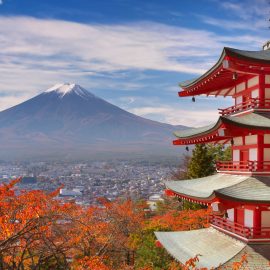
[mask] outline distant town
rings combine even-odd
[[[75,163],[47,162],[15,163],[8,163],[4,162],[0,163],[0,184],[21,176],[23,177],[21,181],[17,186],[18,190],[43,190],[47,192],[53,191],[61,187],[58,199],[66,201],[72,200],[81,205],[93,205],[97,204],[99,198],[105,198],[109,200],[113,200],[117,198],[126,198],[151,200],[155,201],[161,198],[164,191],[164,181],[169,179],[175,168],[167,165],[153,164],[135,163],[127,161],[109,162],[97,161],[99,162]]]

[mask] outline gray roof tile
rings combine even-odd
[[[219,269],[219,266],[228,267],[225,269],[232,269],[232,263],[241,261],[241,256],[247,253],[248,267],[247,269],[254,270],[269,270],[270,268],[269,262],[270,258],[270,244],[262,244],[260,245],[256,244],[248,245],[213,228],[209,228],[203,229],[189,231],[167,232],[154,232],[157,238],[168,252],[172,256],[178,261],[183,264],[189,259],[199,255],[199,261],[196,266],[199,268],[206,267],[209,269],[215,268]]]
[[[217,122],[213,124],[198,128],[196,128],[184,130],[174,132],[174,135],[178,138],[182,139],[195,137],[199,135],[205,135],[210,133],[219,128],[222,123],[230,123],[230,124],[244,127],[248,127],[256,129],[262,129],[269,130],[270,128],[270,113],[252,112],[254,113],[247,114],[240,116],[235,116],[231,115],[225,116],[220,116]]]
[[[245,248],[246,244],[222,233],[217,230],[213,228],[209,228],[203,229],[189,231],[171,232],[155,232],[156,237],[160,241],[162,245],[168,252],[171,255],[178,261],[184,264],[188,260],[200,254],[199,261],[196,266],[200,268],[202,267],[206,267],[209,269],[216,268],[221,265],[222,265],[228,261],[242,250]]]
[[[206,199],[210,199],[216,196],[221,197],[229,197],[232,199],[244,201],[270,202],[270,176],[261,177],[263,176],[246,176],[217,173],[217,174],[202,178],[187,180],[174,181],[170,181],[166,182],[166,187],[171,190],[179,194],[185,195],[194,198]]]

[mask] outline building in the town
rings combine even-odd
[[[234,105],[228,108],[220,109],[220,116],[216,123],[200,128],[191,129],[175,133],[176,139],[173,143],[177,145],[184,145],[208,143],[231,144],[232,150],[232,161],[216,162],[217,173],[211,176],[198,179],[168,182],[166,191],[168,195],[205,205],[212,206],[213,210],[209,228],[191,231],[171,232],[157,232],[156,236],[160,244],[177,260],[182,263],[200,254],[199,260],[197,267],[217,268],[221,266],[228,266],[235,261],[240,261],[242,255],[246,253],[248,257],[249,269],[270,269],[270,146],[270,47],[266,45],[262,51],[246,51],[229,48],[224,49],[217,63],[208,71],[197,79],[181,83],[180,98],[189,96],[193,98],[198,95],[233,97]]]

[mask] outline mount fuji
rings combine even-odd
[[[20,104],[0,112],[0,131],[1,143],[0,156],[7,158],[59,158],[68,159],[89,158],[105,156],[110,157],[156,155],[176,155],[175,147],[171,147],[171,142],[173,138],[172,133],[175,129],[180,129],[184,126],[175,126],[154,121],[137,116],[122,109],[94,95],[77,84],[67,84],[58,84],[38,95]]]

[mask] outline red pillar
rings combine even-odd
[[[258,169],[260,170],[263,169],[263,161],[264,151],[263,147],[264,141],[264,135],[262,134],[258,134],[258,140],[257,144],[258,148],[257,153]],[[259,101],[260,107],[265,105],[265,76],[264,74],[260,74],[259,77]]]
[[[257,148],[258,146],[257,153],[257,157],[258,165],[257,169],[259,170],[263,170],[264,153],[264,135],[262,134],[258,134],[257,137]]]
[[[253,223],[254,227],[259,228],[261,227],[261,210],[259,207],[258,209],[254,209],[254,218]]]
[[[237,208],[235,206],[234,211],[234,222],[237,222]]]
[[[253,235],[254,238],[259,237],[261,234],[261,208],[260,210],[259,208],[254,210],[253,225],[254,228]]]
[[[259,77],[259,102],[260,106],[262,106],[263,108],[265,101],[265,76],[264,74],[260,74]]]

